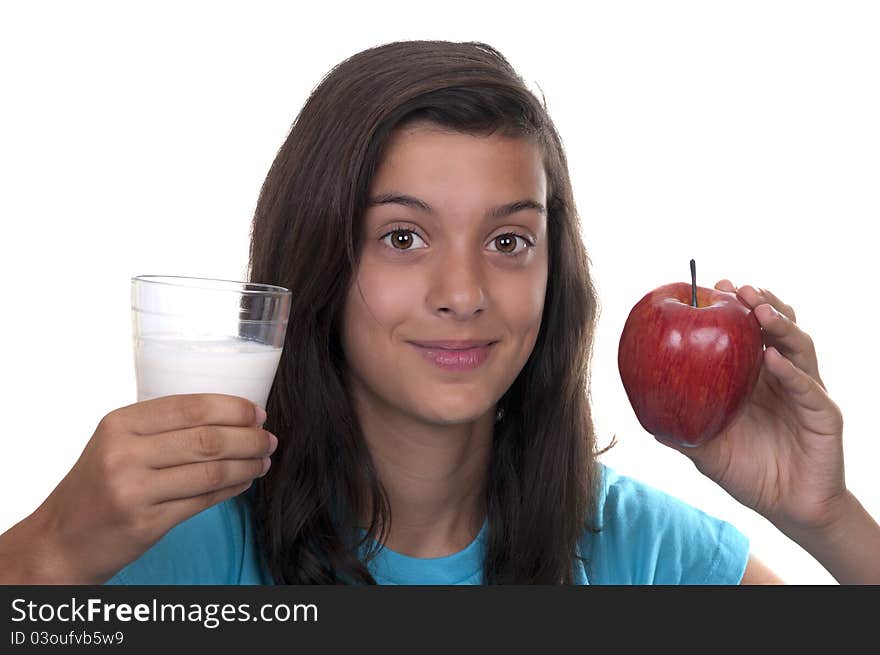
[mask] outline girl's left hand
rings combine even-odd
[[[833,522],[846,495],[842,442],[843,420],[840,409],[827,393],[818,371],[817,357],[811,337],[797,325],[794,310],[768,291],[747,286],[736,289],[728,279],[714,285],[717,289],[736,293],[754,312],[763,332],[765,349],[762,367],[754,390],[740,414],[719,436],[697,447],[683,447],[661,441],[690,458],[699,471],[717,483],[741,503],[760,513],[781,530],[822,530]]]

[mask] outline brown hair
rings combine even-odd
[[[360,52],[334,67],[309,96],[267,174],[254,215],[248,279],[284,286],[294,291],[286,342],[268,402],[266,428],[280,437],[272,468],[253,489],[256,532],[265,563],[277,584],[375,583],[366,565],[377,552],[390,518],[390,507],[367,450],[343,375],[345,362],[340,340],[340,318],[359,258],[361,226],[372,180],[392,132],[413,121],[428,121],[460,133],[534,139],[542,149],[548,185],[549,272],[541,328],[532,354],[512,385],[499,400],[487,484],[488,531],[483,575],[485,583],[571,583],[576,542],[595,517],[599,472],[589,391],[589,371],[598,309],[561,140],[545,109],[498,50],[479,42],[410,41],[387,44]],[[362,537],[356,523],[366,508],[372,508],[372,523]]]

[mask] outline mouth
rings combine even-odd
[[[445,350],[460,351],[486,347],[498,342],[495,340],[460,340],[458,341],[430,341],[408,342],[414,345],[423,348],[437,350]]]
[[[421,343],[409,342],[422,356],[424,360],[436,367],[447,371],[458,372],[474,371],[485,363],[494,349],[495,341],[482,341],[475,344],[463,347],[450,348],[448,342],[442,346],[434,345],[428,342],[429,345],[422,345]]]

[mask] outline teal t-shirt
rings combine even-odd
[[[577,584],[623,585],[634,584],[739,584],[749,556],[749,539],[729,523],[712,516],[660,490],[620,474],[608,466],[600,465],[603,475],[598,518],[599,534],[584,532],[575,554],[588,560],[586,564],[575,558]],[[216,505],[175,526],[139,558],[125,567],[104,584],[197,585],[273,585],[270,573],[259,562],[249,498],[244,493]],[[379,584],[425,585],[481,584],[486,522],[476,537],[463,551],[444,557],[427,559],[411,557],[384,548],[368,566]]]

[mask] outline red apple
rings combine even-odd
[[[734,420],[745,405],[757,381],[763,358],[763,343],[761,327],[751,308],[734,293],[682,283],[672,283],[657,288],[645,295],[632,309],[626,321],[619,344],[618,368],[625,391],[639,421],[645,430],[660,439],[687,447],[698,446],[717,436]],[[694,288],[696,292],[696,307],[692,306]]]

